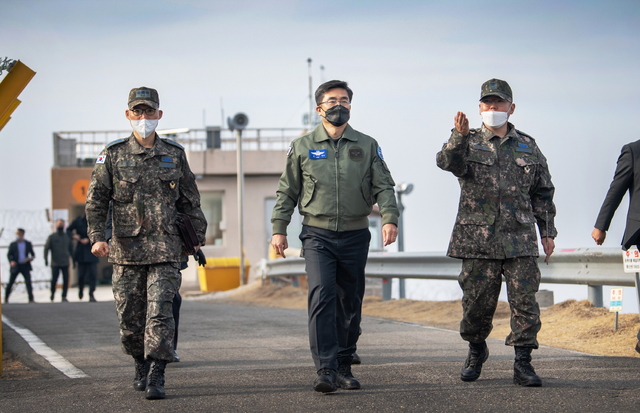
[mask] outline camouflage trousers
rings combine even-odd
[[[464,340],[474,343],[480,343],[488,337],[493,327],[492,321],[497,305],[501,287],[503,274],[506,282],[508,298],[511,312],[511,331],[505,340],[505,345],[538,348],[537,334],[541,327],[540,312],[535,296],[540,284],[540,273],[537,263],[537,257],[519,257],[510,259],[499,260],[483,259],[464,259],[458,281],[463,291],[462,305],[463,309],[463,316],[460,326],[460,334]]]
[[[135,357],[143,354],[148,358],[160,360],[172,361],[174,350],[174,336],[175,326],[172,309],[172,302],[181,285],[181,274],[179,270],[179,263],[160,263],[148,265],[124,265],[114,264],[113,283],[113,290],[117,314],[119,319],[121,343],[124,353]]]

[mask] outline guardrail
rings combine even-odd
[[[640,278],[638,273],[624,273],[622,251],[615,248],[578,248],[576,249],[564,249],[554,253],[547,266],[543,256],[538,259],[542,283],[589,285],[589,300],[597,306],[602,306],[602,285],[636,287],[638,303],[640,309]],[[402,252],[398,253],[370,253],[365,271],[367,277],[387,279],[393,278],[447,280],[457,280],[461,267],[461,260],[447,257],[444,252],[433,252],[413,253]],[[293,277],[305,274],[304,258],[292,257],[284,259],[268,260],[261,275],[263,279],[278,277]],[[389,284],[388,295],[383,290],[383,299],[390,299],[390,283],[385,284]]]

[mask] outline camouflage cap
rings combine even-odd
[[[485,97],[494,95],[509,101],[513,101],[512,91],[509,85],[506,81],[494,78],[487,81],[482,85],[481,90],[481,95],[480,99]]]
[[[144,87],[139,87],[131,90],[129,94],[128,101],[128,108],[133,109],[137,105],[144,104],[149,106],[155,109],[159,109],[159,99],[157,91],[155,89]]]

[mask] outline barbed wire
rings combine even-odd
[[[0,75],[2,75],[3,71],[10,71],[15,63],[16,63],[16,60],[10,59],[7,57],[3,57],[5,58],[0,60]]]

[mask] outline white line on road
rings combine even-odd
[[[14,330],[27,342],[36,353],[43,357],[54,367],[70,378],[86,378],[90,377],[72,364],[62,356],[44,343],[41,339],[28,329],[19,327],[14,324],[3,314],[2,319],[3,322]]]

